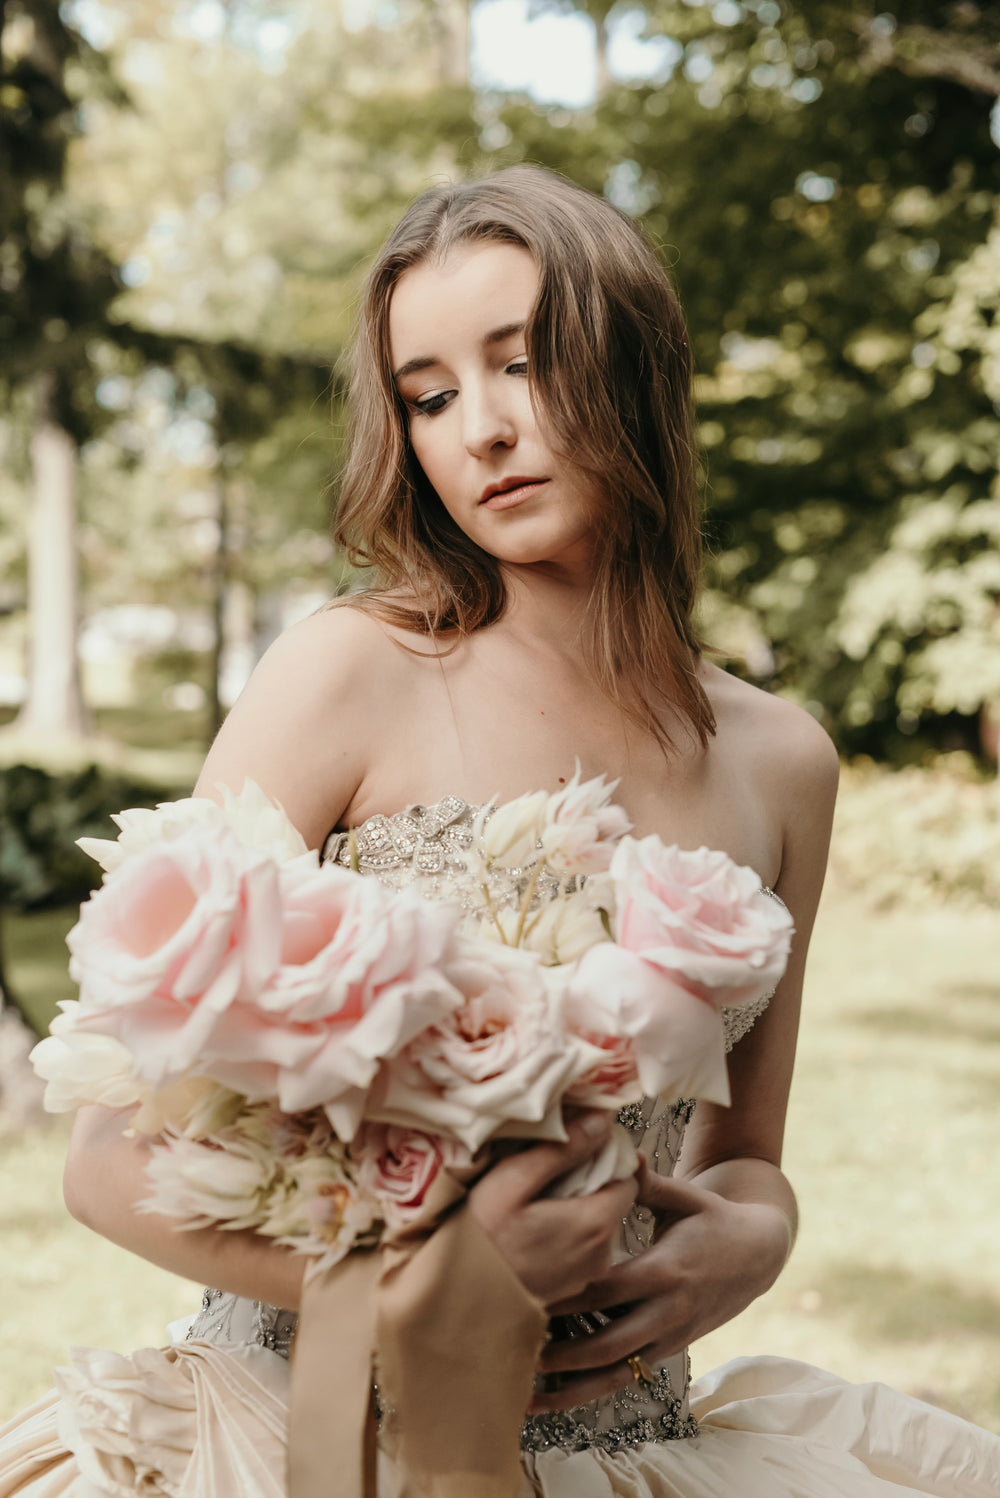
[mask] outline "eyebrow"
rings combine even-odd
[[[500,343],[524,330],[526,324],[523,320],[505,324],[487,332],[482,339],[482,344],[487,347]],[[435,356],[422,356],[407,361],[395,372],[393,378],[397,382],[408,375],[434,366],[441,361]]]

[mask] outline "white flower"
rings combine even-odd
[[[563,1199],[593,1194],[611,1181],[626,1180],[635,1173],[639,1163],[639,1156],[626,1130],[615,1122],[607,1142],[599,1152],[572,1171],[556,1180],[546,1190],[546,1197]]]
[[[337,1246],[346,1238],[345,1253],[359,1234],[371,1228],[375,1221],[374,1202],[360,1197],[356,1180],[346,1163],[342,1149],[335,1148],[333,1153],[308,1156],[286,1163],[283,1178],[267,1200],[265,1215],[259,1229],[264,1234],[295,1246],[302,1246],[298,1240],[320,1240],[325,1248]]]
[[[152,1190],[138,1206],[141,1211],[175,1217],[183,1228],[197,1228],[218,1224],[233,1229],[254,1228],[262,1221],[264,1203],[276,1171],[276,1161],[269,1150],[245,1138],[225,1146],[169,1135],[152,1149],[146,1165],[146,1176]]]
[[[29,1058],[38,1076],[45,1080],[44,1106],[48,1112],[67,1112],[87,1103],[100,1103],[113,1108],[125,1107],[138,1101],[146,1089],[133,1075],[134,1057],[126,1046],[114,1037],[81,1032],[75,1025],[80,1006],[77,1001],[64,1000],[59,1002],[61,1013],[52,1020],[49,1035],[34,1047]]]
[[[521,947],[538,955],[546,966],[571,963],[596,944],[611,939],[601,912],[601,891],[592,890],[589,881],[582,889],[544,901],[522,921],[521,911],[507,908],[497,911],[496,920],[491,916],[483,920],[479,935],[484,939]],[[523,928],[518,941],[518,927]]]
[[[537,844],[548,799],[544,790],[524,795],[493,810],[488,806],[480,813],[475,830],[478,842],[488,865],[516,869],[537,859]]]
[[[107,872],[117,869],[128,857],[156,843],[172,841],[193,826],[227,827],[244,846],[263,851],[280,864],[308,853],[307,845],[280,805],[268,798],[256,783],[248,778],[238,796],[225,784],[216,786],[224,800],[222,806],[207,798],[195,797],[160,803],[155,809],[141,808],[126,809],[111,818],[121,830],[117,840],[81,838],[77,844]]]
[[[191,1139],[200,1139],[217,1134],[234,1123],[245,1103],[243,1096],[204,1076],[192,1076],[179,1079],[149,1093],[130,1122],[130,1132],[142,1134],[158,1134],[170,1129]]]
[[[617,843],[631,828],[632,824],[621,807],[610,801],[619,781],[607,783],[603,775],[581,783],[581,768],[578,759],[574,776],[564,789],[547,798],[540,837],[544,859],[551,868],[563,874],[587,874],[608,868]]]

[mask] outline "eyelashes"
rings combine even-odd
[[[413,414],[431,417],[445,410],[457,392],[450,390],[445,390],[417,400],[408,402]],[[527,359],[522,357],[513,361],[504,368],[504,373],[516,377],[527,377]]]
[[[449,402],[452,392],[443,392],[411,403],[414,413],[420,415],[433,415],[444,409]]]

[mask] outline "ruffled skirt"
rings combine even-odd
[[[549,1450],[526,1457],[523,1498],[908,1498],[996,1498],[1000,1491],[1000,1438],[880,1384],[851,1384],[803,1363],[768,1357],[734,1360],[694,1383],[690,1402],[701,1432],[690,1439],[649,1443],[615,1452]],[[0,1498],[235,1498],[283,1498],[288,1370],[286,1360],[257,1345],[221,1348],[203,1341],[125,1354],[77,1350],[71,1368],[57,1371],[57,1389],[0,1430]],[[380,1474],[380,1495],[390,1498],[395,1484],[387,1461]]]

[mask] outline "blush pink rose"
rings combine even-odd
[[[80,919],[67,938],[71,953],[70,974],[81,985],[76,1029],[116,1037],[134,1054],[136,1076],[158,1085],[184,1072],[201,1059],[220,1020],[237,1001],[253,999],[279,963],[282,939],[277,866],[268,856],[245,846],[224,828],[193,827],[172,841],[154,844],[129,858],[82,907]]]
[[[491,1137],[564,1138],[560,1104],[567,1089],[599,1059],[599,1051],[563,1028],[559,988],[530,954],[514,949],[466,942],[461,957],[448,965],[446,974],[464,998],[461,1006],[422,1032],[382,1069],[370,1093],[368,1117],[415,1128],[450,1134],[473,1151]]]
[[[751,869],[737,865],[726,854],[703,847],[692,852],[665,846],[657,836],[637,840],[627,837],[618,845],[610,869],[616,892],[616,941],[668,975],[676,984],[718,1009],[750,1001],[774,989],[785,971],[793,928],[791,918],[784,906],[762,892],[760,879]]]
[[[472,1159],[471,1153],[455,1140],[389,1124],[365,1123],[351,1145],[351,1155],[358,1167],[358,1177],[361,1188],[378,1201],[387,1223],[405,1222],[418,1215],[424,1204],[427,1193],[442,1169],[468,1167]]]
[[[341,1139],[351,1140],[360,1123],[368,1089],[383,1060],[394,1055],[428,1025],[440,1021],[463,1002],[444,970],[454,950],[460,913],[454,906],[422,900],[412,889],[393,894],[373,879],[330,866],[305,872],[289,865],[283,872],[282,958],[253,1004],[233,1005],[202,1056],[205,1069],[228,1086],[253,1098],[276,1096],[284,1112],[297,1112],[321,1106]]]
[[[618,1106],[641,1096],[696,1097],[727,1105],[730,1099],[721,1013],[674,981],[670,975],[638,955],[612,943],[602,943],[585,954],[567,975],[564,1008],[567,1024],[579,1035],[596,1044],[598,1060],[570,1091],[571,1101],[600,1106]],[[623,1093],[614,1091],[620,1082]]]
[[[639,1081],[638,1062],[635,1045],[630,1037],[609,1034],[586,1028],[585,1022],[579,1029],[580,1037],[600,1053],[600,1059],[572,1086],[566,1100],[581,1107],[601,1107],[617,1109],[642,1097],[642,1088]]]

